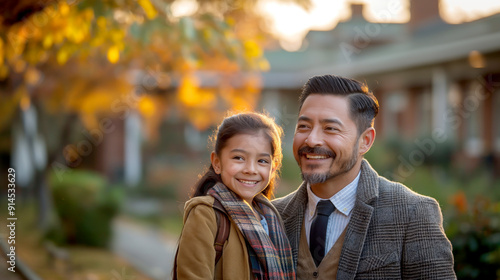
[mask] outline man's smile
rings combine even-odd
[[[335,153],[327,149],[320,147],[314,147],[304,146],[298,150],[298,155],[308,161],[315,161],[326,160],[331,158],[335,159]]]
[[[308,159],[316,160],[321,159],[326,159],[330,157],[328,155],[324,155],[310,154],[305,154],[305,157]]]

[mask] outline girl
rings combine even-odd
[[[174,278],[183,279],[295,279],[291,248],[285,234],[282,222],[277,211],[268,199],[273,196],[274,180],[282,160],[281,145],[282,129],[269,117],[256,113],[244,113],[226,117],[218,128],[215,137],[215,149],[211,154],[211,165],[208,170],[196,185],[193,197],[185,204],[184,215],[184,225],[180,239],[174,272]],[[229,235],[224,245],[221,259],[215,264],[216,253],[214,246],[218,225],[213,206],[217,199],[230,221]]]

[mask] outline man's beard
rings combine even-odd
[[[336,154],[328,150],[322,148],[316,147],[312,148],[307,146],[299,149],[298,153],[300,157],[305,153],[312,153],[320,155],[326,155],[332,157],[332,162],[327,172],[321,173],[304,173],[301,168],[301,173],[303,181],[304,181],[310,185],[313,185],[326,182],[328,180],[338,176],[346,173],[352,169],[356,163],[358,159],[357,155],[358,153],[358,141],[356,141],[351,156],[346,160],[340,162],[340,166],[338,171],[334,172],[333,173],[331,169],[336,159]],[[300,167],[302,167],[301,163]]]

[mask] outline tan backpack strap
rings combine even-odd
[[[218,227],[214,245],[216,252],[215,264],[217,264],[222,255],[223,247],[228,238],[230,230],[230,222],[224,209],[224,208],[218,199],[214,199],[214,204],[213,206],[217,221]]]

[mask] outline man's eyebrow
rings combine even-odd
[[[309,118],[310,117],[304,116],[300,116],[298,119],[298,121],[306,121],[310,122],[313,120]]]
[[[335,118],[331,119],[324,119],[320,120],[320,122],[321,124],[334,123],[339,125],[343,127],[344,127],[344,125],[339,119]],[[298,119],[298,121],[303,121],[312,122],[312,119],[306,116],[300,116]]]
[[[327,123],[334,123],[339,125],[343,127],[344,126],[342,122],[339,119],[335,118],[333,119],[326,119],[320,120],[320,123],[324,124]]]

